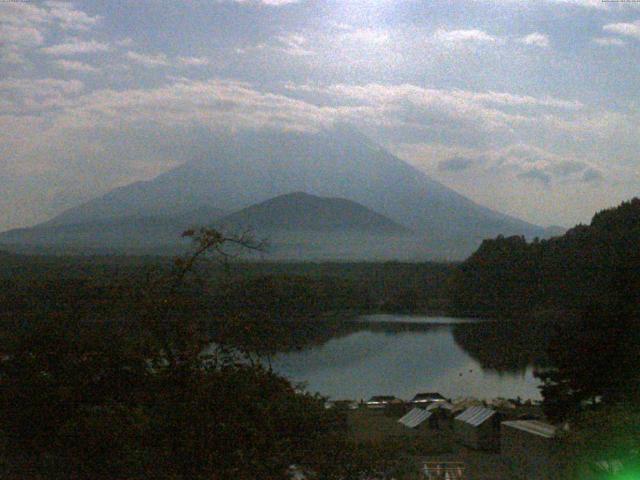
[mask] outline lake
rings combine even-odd
[[[295,382],[304,382],[309,390],[336,399],[367,399],[373,395],[390,394],[407,400],[420,391],[437,391],[447,397],[508,398],[539,399],[538,381],[533,374],[535,366],[544,364],[545,329],[524,326],[520,324],[442,317],[399,315],[372,315],[358,318],[352,325],[352,329],[328,336],[320,343],[316,342],[299,350],[276,355],[272,362],[273,369]]]

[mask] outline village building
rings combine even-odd
[[[517,420],[501,422],[501,453],[505,463],[510,467],[514,479],[539,480],[548,480],[558,478],[559,458],[556,451],[556,435],[557,429],[552,425],[537,420]]]
[[[436,392],[427,392],[425,393],[419,393],[414,396],[410,403],[415,406],[422,406],[430,404],[436,402],[445,402],[446,398],[441,395],[440,393]]]
[[[385,408],[390,405],[396,405],[403,404],[403,401],[399,399],[394,396],[388,395],[379,395],[377,396],[372,396],[369,400],[365,402],[366,408],[376,409],[380,409]]]
[[[435,428],[441,429],[446,428],[452,428],[454,414],[456,413],[455,406],[447,401],[433,403],[427,406],[426,410],[432,413],[431,425]]]
[[[412,429],[423,428],[429,426],[433,426],[432,424],[436,419],[432,412],[419,408],[414,408],[398,420],[398,422],[407,427]]]
[[[462,444],[473,449],[497,451],[500,447],[500,414],[494,410],[479,406],[475,406],[467,409],[454,418],[454,432],[457,441]]]

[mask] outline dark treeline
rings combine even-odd
[[[484,241],[479,249],[458,268],[451,281],[450,305],[452,313],[490,317],[506,317],[579,318],[592,305],[598,305],[605,309],[623,304],[637,315],[640,280],[640,199],[636,198],[617,207],[597,213],[589,226],[578,225],[562,236],[546,240],[535,240],[529,243],[522,237],[501,237]]]
[[[223,264],[203,258],[195,272],[200,281],[190,284],[191,294],[183,298],[182,314],[187,313],[204,320],[215,320],[222,308],[233,309],[233,304],[246,303],[248,297],[259,301],[288,305],[293,314],[301,311],[330,313],[338,311],[367,312],[381,311],[398,312],[444,312],[447,307],[447,279],[453,270],[453,265],[430,263],[309,263],[230,262]],[[81,305],[91,309],[94,321],[125,319],[129,310],[122,300],[122,291],[129,291],[132,286],[144,285],[156,276],[167,274],[173,266],[170,259],[159,257],[131,257],[121,256],[80,257],[26,256],[0,253],[0,317],[49,311],[66,304],[77,308]],[[245,289],[251,289],[250,295],[241,294]]]

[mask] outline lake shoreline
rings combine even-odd
[[[291,324],[291,338],[300,338],[302,343],[272,356],[274,370],[293,381],[306,383],[309,391],[333,398],[368,398],[374,395],[393,394],[408,399],[420,391],[439,391],[448,398],[460,397],[540,399],[539,381],[534,374],[537,365],[542,365],[545,325],[529,331],[509,322],[441,317],[396,315],[387,320],[368,315],[360,317],[351,311],[349,315],[332,315],[321,321]],[[507,343],[506,339],[513,339],[513,347]]]

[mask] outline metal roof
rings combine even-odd
[[[397,421],[410,428],[415,428],[429,418],[433,413],[419,408],[414,408],[401,418]]]
[[[455,419],[469,424],[473,426],[479,426],[494,415],[496,414],[496,411],[484,407],[476,406],[467,409],[455,418]]]
[[[543,422],[532,420],[518,420],[516,421],[510,421],[502,422],[502,425],[524,431],[531,434],[547,438],[553,438],[556,433],[556,428],[552,425]]]

